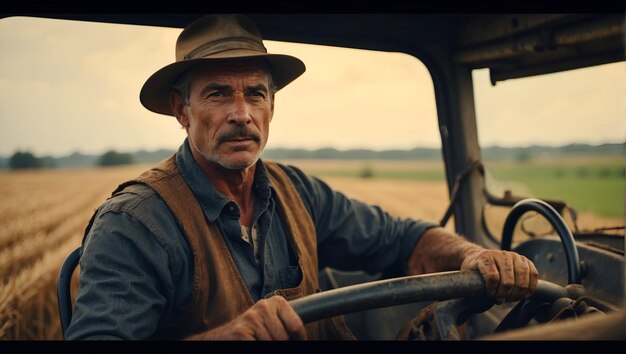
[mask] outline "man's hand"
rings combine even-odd
[[[286,299],[280,296],[274,296],[267,299],[263,299],[254,304],[251,308],[226,324],[203,333],[187,338],[189,340],[290,340],[306,340],[307,336],[303,322],[294,310],[288,303]]]
[[[484,250],[475,251],[465,258],[461,266],[461,270],[479,270],[483,277],[486,283],[487,292],[491,297],[495,298],[497,304],[501,304],[505,301],[517,301],[529,298],[535,290],[538,282],[538,272],[534,264],[527,258],[514,252],[484,249]]]
[[[427,230],[423,235],[410,256],[408,263],[409,274],[423,274],[455,270],[478,270],[482,275],[486,283],[487,293],[495,299],[496,303],[500,304],[505,301],[517,301],[530,297],[536,288],[538,280],[538,272],[535,266],[530,260],[523,256],[513,252],[498,250],[486,249],[469,241],[464,238],[441,227],[435,227]]]

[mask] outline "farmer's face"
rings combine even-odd
[[[259,158],[267,142],[269,131],[269,125],[273,117],[274,105],[274,95],[270,91],[270,82],[268,73],[260,65],[252,63],[232,64],[197,68],[191,73],[189,85],[189,102],[187,106],[181,95],[174,104],[177,119],[187,132],[191,147],[201,153],[206,160],[228,169],[244,169],[255,164]]]

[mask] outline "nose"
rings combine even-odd
[[[237,92],[233,96],[228,117],[228,122],[232,124],[244,125],[247,124],[251,121],[251,113],[245,98],[244,94]]]

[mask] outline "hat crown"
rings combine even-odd
[[[250,51],[255,51],[261,53],[268,53],[263,44],[262,38],[257,28],[247,17],[239,15],[207,15],[195,21],[184,29],[179,36],[176,43],[176,61],[180,61],[198,58],[206,58],[227,51],[237,51],[241,50]]]
[[[176,41],[175,62],[161,68],[147,79],[140,91],[140,101],[148,109],[154,112],[166,115],[173,115],[170,103],[170,95],[172,87],[184,72],[199,64],[220,63],[248,58],[255,58],[264,60],[269,66],[274,84],[277,91],[281,89],[305,72],[306,68],[301,60],[293,56],[281,54],[269,54],[263,44],[262,38],[255,24],[244,15],[229,15],[219,14],[203,16],[193,22],[183,30]]]

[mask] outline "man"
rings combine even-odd
[[[96,212],[86,231],[80,266],[80,286],[71,323],[66,332],[67,339],[133,339],[156,338],[215,339],[257,339],[262,340],[350,338],[351,334],[339,317],[304,325],[287,300],[318,292],[318,270],[323,267],[401,275],[461,269],[478,269],[485,279],[489,293],[498,303],[530,297],[537,284],[537,271],[531,261],[515,253],[484,249],[429,222],[394,218],[377,207],[349,199],[294,167],[261,161],[260,157],[267,141],[275,103],[275,93],[302,74],[306,68],[299,59],[286,55],[268,54],[254,25],[245,16],[205,16],[184,29],[176,43],[176,62],[157,71],[145,83],[140,95],[141,103],[151,111],[176,117],[188,136],[176,154],[134,180],[122,184]]]

